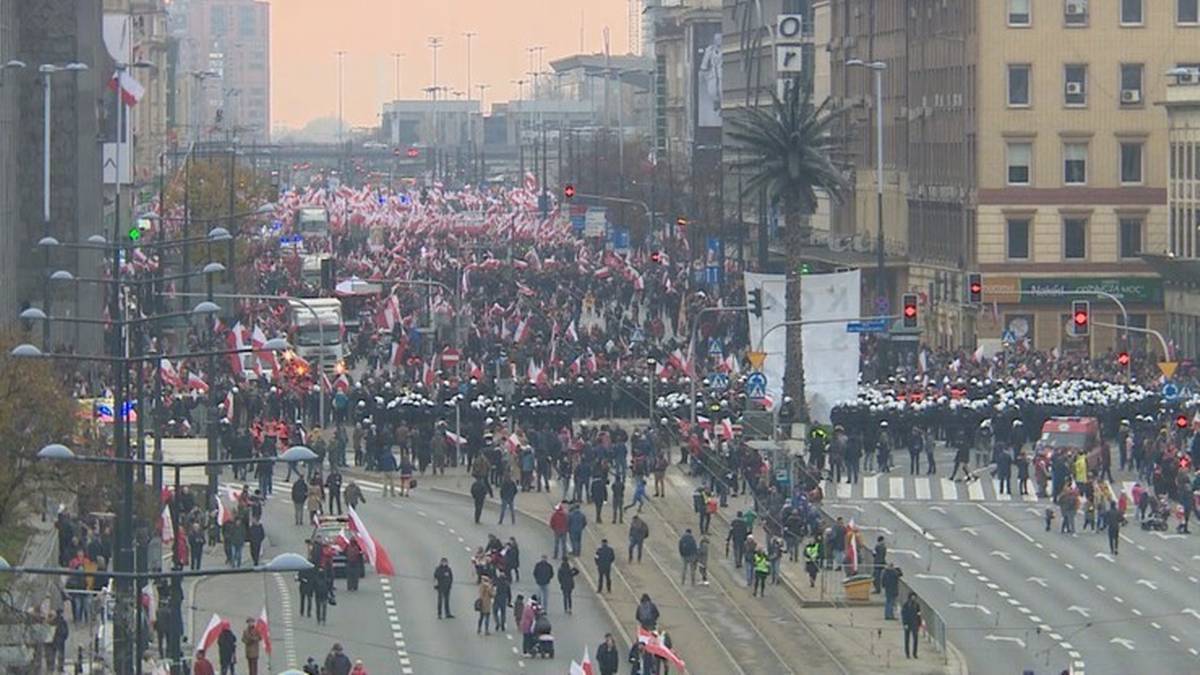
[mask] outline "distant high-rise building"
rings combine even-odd
[[[243,140],[268,141],[271,127],[270,102],[270,3],[261,0],[189,0],[179,22],[172,21],[174,32],[181,39],[179,80],[188,79],[183,90],[189,93],[186,109],[191,139],[220,138],[234,134]]]

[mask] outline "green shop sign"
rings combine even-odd
[[[1087,299],[1088,294],[1095,298],[1096,293],[1107,293],[1127,304],[1139,304],[1162,305],[1164,296],[1161,278],[1155,277],[1133,277],[1101,278],[1076,277],[1072,278],[1020,278],[1021,304],[1036,304],[1061,303],[1063,299],[1054,294],[1062,294],[1079,299]]]

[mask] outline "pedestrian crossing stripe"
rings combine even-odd
[[[833,499],[849,500],[932,501],[952,502],[956,501],[979,502],[1037,502],[1038,498],[1034,492],[1032,481],[1027,482],[1029,489],[1027,495],[1000,493],[1000,480],[986,476],[969,482],[962,482],[934,476],[889,476],[885,474],[871,474],[862,477],[858,483],[850,484],[844,481],[833,482],[829,480],[822,481],[821,486],[824,494]],[[1019,484],[1014,479],[1010,484],[1010,489],[1019,491]],[[1133,484],[1128,482],[1123,487],[1127,493]]]

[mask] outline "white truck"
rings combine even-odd
[[[320,364],[326,372],[333,372],[346,355],[342,338],[343,316],[341,300],[335,298],[311,298],[300,300],[289,300],[292,338],[296,353],[315,368]]]
[[[301,234],[304,238],[329,236],[329,215],[328,210],[322,207],[301,207],[297,209],[294,232]]]

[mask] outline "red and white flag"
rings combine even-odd
[[[233,518],[233,514],[225,507],[223,499],[218,495],[217,499],[218,523],[222,525],[229,522],[232,522]]]
[[[163,382],[177,388],[182,388],[183,384],[178,372],[168,359],[164,358],[160,360],[160,374]]]
[[[251,334],[251,341],[253,346],[256,350],[255,355],[260,365],[264,368],[270,369],[273,372],[278,369],[277,359],[275,353],[269,350],[264,349],[267,338],[261,327],[256,325]]]
[[[149,622],[153,627],[157,615],[158,595],[156,587],[153,583],[147,583],[141,590],[140,600]]]
[[[448,430],[445,433],[446,439],[458,446],[462,446],[466,444],[466,439]]]
[[[389,362],[392,368],[399,368],[403,367],[403,363],[405,352],[403,345],[399,342],[393,342],[391,345],[391,352]]]
[[[654,655],[666,659],[682,670],[686,670],[684,661],[677,656],[672,650],[665,645],[660,635],[656,632],[650,631],[638,626],[638,641],[643,644],[646,651]]]
[[[367,530],[363,522],[357,513],[352,507],[348,507],[347,512],[349,519],[349,528],[359,539],[362,544],[368,560],[375,569],[378,574],[390,577],[395,575],[395,569],[385,548],[374,539]]]
[[[122,99],[126,106],[132,107],[136,105],[144,95],[145,91],[143,85],[129,73],[128,69],[115,71],[109,83],[109,89],[116,91],[119,85]]]
[[[235,397],[232,388],[227,393],[224,400],[224,410],[226,419],[233,420],[234,418],[234,409]]]
[[[168,544],[174,540],[175,530],[169,505],[165,505],[160,515],[160,521],[159,525],[161,541]]]
[[[721,435],[727,441],[732,439],[734,434],[733,426],[730,418],[724,418],[721,423]]]
[[[189,389],[196,390],[203,392],[207,392],[209,390],[209,386],[199,374],[193,371],[189,371],[187,385]]]
[[[197,651],[202,650],[209,650],[223,631],[232,627],[228,620],[222,619],[219,615],[214,613],[208,624],[197,643]]]
[[[518,344],[523,342],[529,338],[531,334],[531,327],[529,324],[529,317],[527,316],[520,320],[514,332],[513,341]]]
[[[573,659],[570,665],[569,675],[594,675],[595,671],[589,655],[588,648],[585,646],[583,657],[581,663],[576,663]]]
[[[270,655],[272,651],[272,646],[269,627],[267,611],[265,605],[256,621],[256,627],[261,637],[264,650]]]
[[[576,323],[573,319],[569,324],[564,334],[567,339],[573,342],[578,342],[579,338],[576,328]]]

